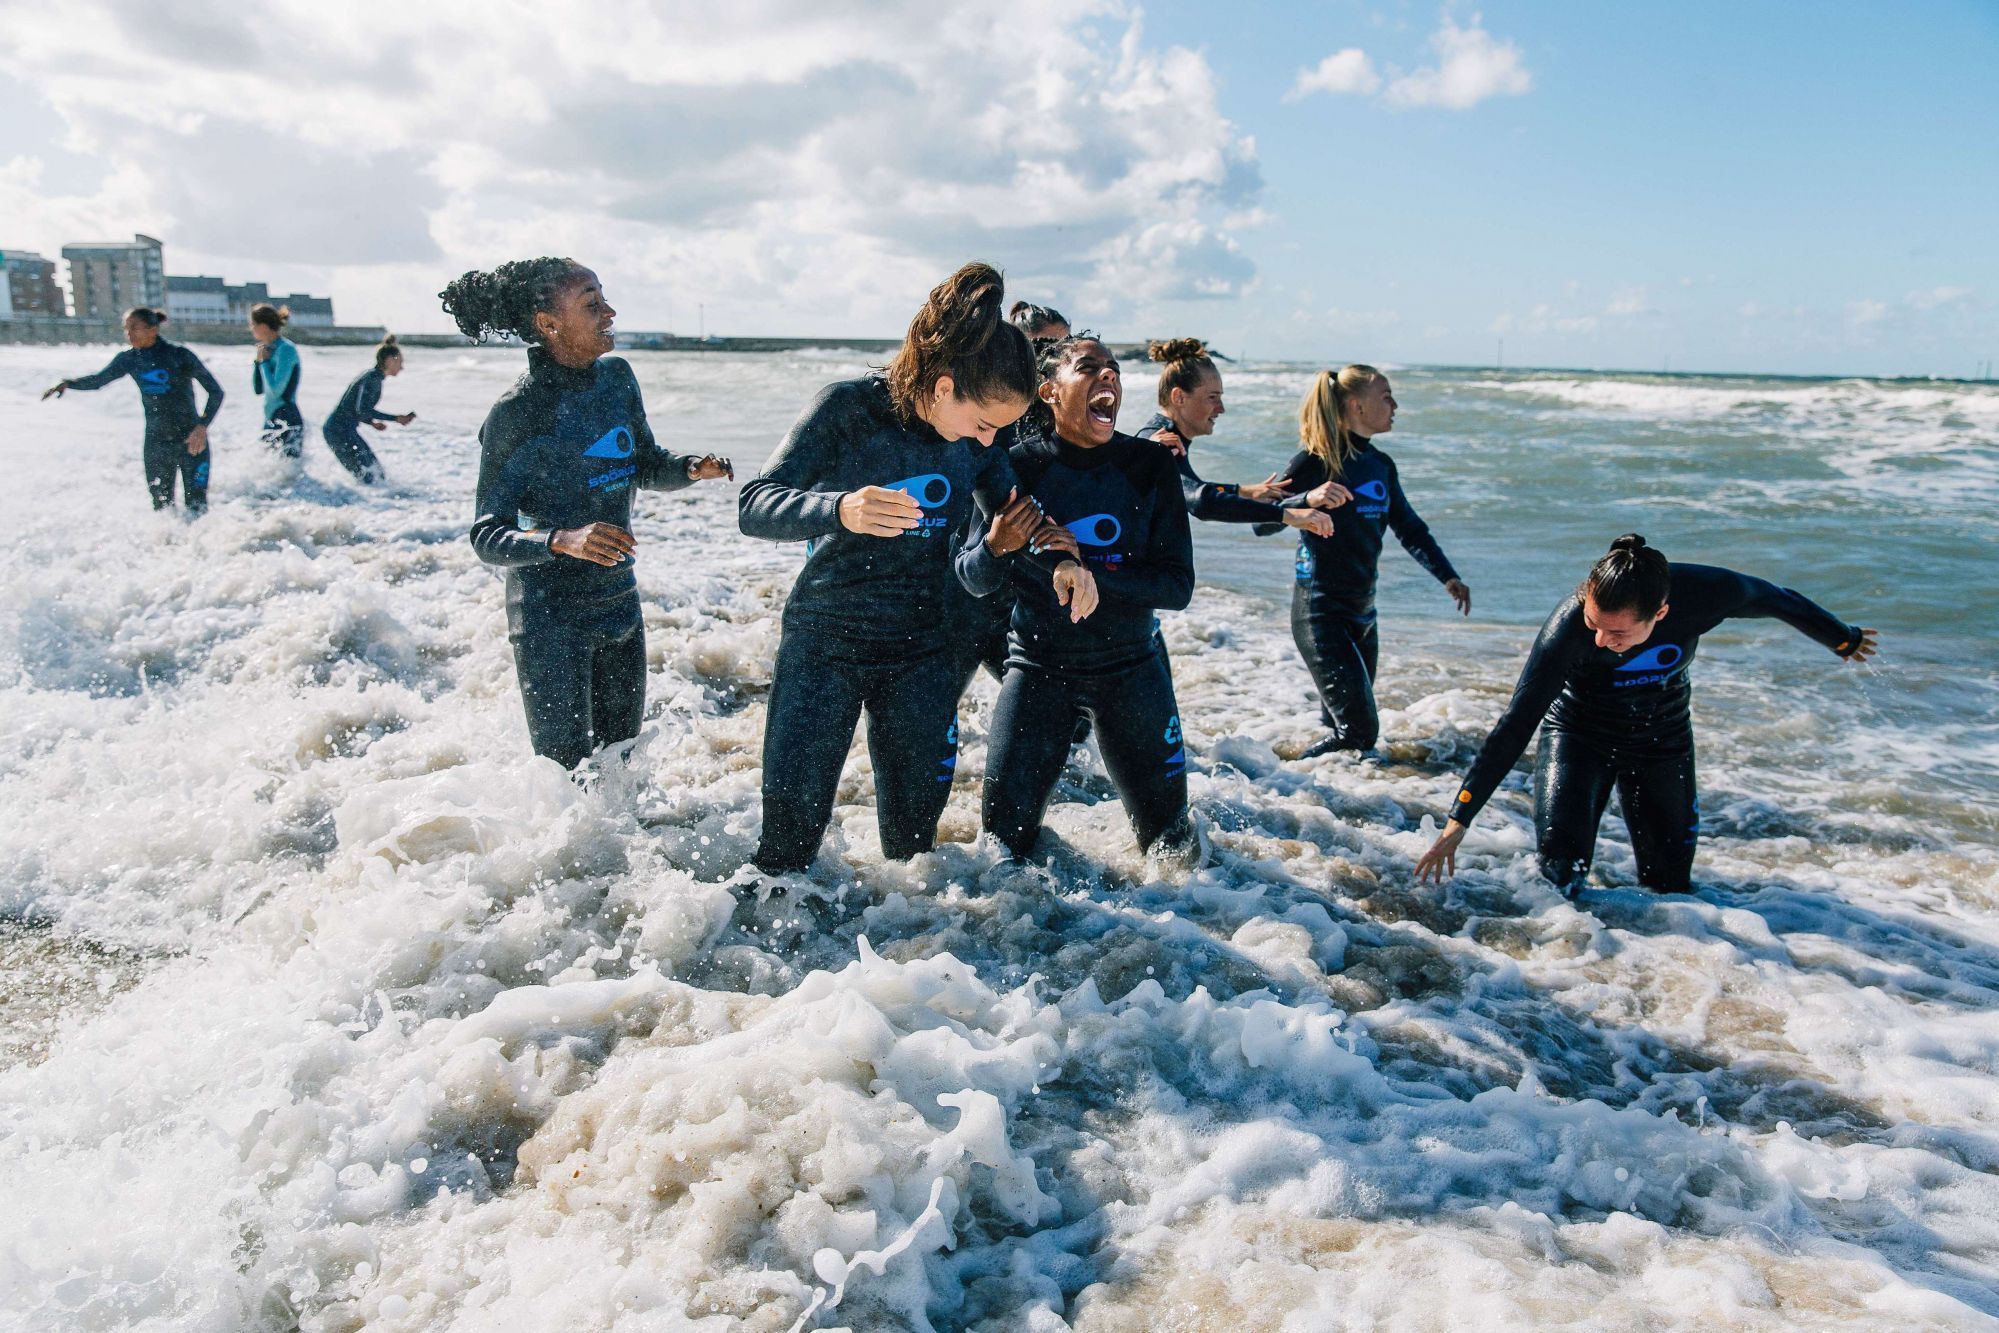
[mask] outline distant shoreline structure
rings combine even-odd
[[[1939,375],[1804,374],[1748,371],[1657,370],[1632,367],[1504,366],[1451,363],[1406,363],[1407,370],[1479,373],[1497,376],[1567,375],[1636,376],[1660,380],[1688,381],[1748,379],[1806,384],[1858,380],[1883,383],[1992,385],[1999,380]],[[780,337],[696,337],[649,331],[618,331],[616,349],[694,353],[778,354],[817,350],[889,355],[902,345],[898,338]],[[20,317],[0,321],[0,345],[123,344],[123,333],[117,321],[69,318]],[[374,346],[388,331],[382,326],[293,327],[285,331],[299,345]],[[175,321],[166,330],[175,341],[216,345],[249,345],[252,340],[245,326]],[[519,346],[505,340],[477,344],[458,333],[397,333],[403,346],[439,349]],[[1112,340],[1112,350],[1122,361],[1143,363],[1145,343]],[[1210,353],[1218,360],[1234,364],[1237,359],[1217,350]],[[1278,360],[1270,364],[1308,365],[1314,362]]]

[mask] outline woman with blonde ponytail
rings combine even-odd
[[[1292,494],[1332,485],[1350,502],[1332,535],[1302,534],[1297,555],[1292,617],[1294,639],[1312,674],[1330,735],[1300,757],[1342,750],[1370,751],[1378,740],[1379,724],[1373,689],[1379,646],[1374,597],[1385,528],[1391,531],[1417,562],[1446,588],[1462,613],[1469,614],[1470,592],[1404,494],[1395,462],[1372,441],[1393,429],[1397,404],[1386,376],[1369,365],[1351,364],[1336,372],[1320,371],[1300,404],[1300,447],[1281,476]]]

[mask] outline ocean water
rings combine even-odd
[[[1383,760],[1284,759],[1317,735],[1309,682],[1288,638],[1289,543],[1197,524],[1202,591],[1167,621],[1209,863],[1194,872],[1145,865],[1092,754],[1067,775],[1049,824],[1065,845],[1049,869],[1008,868],[975,835],[991,682],[967,700],[960,782],[936,853],[899,866],[879,857],[865,754],[855,754],[808,901],[738,904],[720,883],[755,844],[762,712],[780,604],[801,552],[740,537],[729,484],[642,499],[636,527],[652,669],[644,743],[585,790],[528,752],[495,579],[466,546],[478,420],[522,365],[518,351],[415,351],[384,399],[419,422],[373,437],[393,484],[355,489],[314,437],[301,473],[259,453],[243,348],[202,349],[232,392],[215,434],[215,511],[197,525],[146,512],[131,386],[37,404],[46,383],[97,366],[111,349],[0,349],[0,416],[9,459],[0,578],[0,1327],[26,1329],[1119,1329],[1982,1328],[1999,1326],[1999,696],[1993,665],[1999,388],[1934,384],[1396,370],[1404,483],[1475,591],[1469,621],[1395,548],[1383,557]],[[1706,831],[1691,899],[1637,892],[1620,824],[1606,820],[1596,884],[1571,904],[1535,878],[1529,803],[1517,774],[1475,826],[1450,886],[1416,889],[1409,869],[1506,694],[1533,629],[1612,537],[1635,528],[1669,553],[1776,577],[1882,633],[1879,664],[1855,669],[1776,624],[1734,623],[1711,636],[1695,675]],[[861,369],[851,357],[634,354],[657,433],[674,448],[725,451],[751,474],[818,383]],[[1289,456],[1290,416],[1311,367],[1229,366],[1229,413],[1195,456],[1212,479],[1259,479]],[[306,407],[320,415],[366,354],[305,348]],[[1126,425],[1150,410],[1136,369]]]

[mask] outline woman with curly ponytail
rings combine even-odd
[[[1618,537],[1580,585],[1549,617],[1531,650],[1510,703],[1468,771],[1444,830],[1416,865],[1417,879],[1454,874],[1456,854],[1472,819],[1492,794],[1545,718],[1533,779],[1539,869],[1545,878],[1569,894],[1581,888],[1591,869],[1596,833],[1613,789],[1618,792],[1641,886],[1660,892],[1688,892],[1699,825],[1689,673],[1701,636],[1732,618],[1776,618],[1849,661],[1866,662],[1876,651],[1876,631],[1842,622],[1801,594],[1746,574],[1712,566],[1672,563],[1636,533]]]
[[[463,274],[439,295],[463,333],[477,342],[496,334],[528,343],[528,370],[493,406],[480,430],[481,458],[471,542],[482,561],[506,571],[509,630],[533,748],[573,769],[597,750],[636,737],[643,716],[646,658],[630,518],[634,490],[680,490],[696,481],[733,475],[727,458],[669,454],[652,437],[635,374],[625,360],[611,356],[614,313],[594,272],[570,259],[546,257]]]
[[[995,433],[1021,416],[1035,387],[1034,361],[1027,338],[1004,317],[1002,276],[989,265],[972,262],[938,285],[911,322],[901,348],[883,372],[827,386],[790,431],[763,472],[740,492],[740,527],[750,536],[808,543],[805,563],[786,604],[768,706],[763,769],[764,824],[754,864],[769,874],[805,870],[818,852],[858,720],[866,712],[882,853],[894,860],[929,850],[955,774],[957,689],[946,583],[952,578],[953,536],[971,512],[975,496],[993,513],[1013,513],[1015,482],[1004,450],[991,449]]]
[[[1443,585],[1462,613],[1469,614],[1470,591],[1405,495],[1394,460],[1372,442],[1392,430],[1398,405],[1386,377],[1372,366],[1356,364],[1318,374],[1299,407],[1300,447],[1281,476],[1290,491],[1326,496],[1332,505],[1347,505],[1331,534],[1300,536],[1291,616],[1294,639],[1309,668],[1320,698],[1322,718],[1330,734],[1299,757],[1338,751],[1370,751],[1378,740],[1379,722],[1374,693],[1379,647],[1375,600],[1379,560],[1386,531],[1391,531],[1419,565]]]

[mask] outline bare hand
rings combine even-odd
[[[549,548],[558,554],[608,567],[616,566],[635,554],[636,544],[632,534],[617,525],[605,522],[594,522],[583,527],[556,531],[550,535]]]
[[[1155,443],[1160,444],[1178,457],[1185,457],[1188,448],[1184,440],[1177,432],[1169,430],[1162,430],[1152,437]]]
[[[1878,653],[1878,637],[1876,629],[1862,628],[1860,641],[1846,655],[1846,660],[1858,663],[1868,661]]]
[[[1326,510],[1335,509],[1352,501],[1352,492],[1342,484],[1332,481],[1327,481],[1307,493],[1307,503],[1313,507]]]
[[[1415,864],[1414,875],[1417,884],[1429,879],[1439,884],[1454,875],[1456,853],[1468,829],[1466,825],[1452,818],[1447,822],[1443,831],[1432,845]]]
[[[991,519],[985,538],[985,544],[993,555],[1002,557],[1010,555],[1027,545],[1048,521],[1031,498],[1020,496],[1017,489],[1010,493],[1007,505]]]
[[[378,431],[385,431],[387,423],[375,420],[368,420],[365,424]]]
[[[1250,500],[1265,503],[1276,503],[1288,497],[1293,481],[1273,472],[1261,483],[1244,484],[1237,488],[1238,494]]]
[[[41,396],[41,400],[45,401],[52,396],[58,398],[62,397],[69,386],[68,381],[63,381],[46,390]]]
[[[197,456],[205,452],[207,447],[207,426],[199,423],[186,438],[186,449],[189,454]]]
[[[892,538],[918,526],[921,520],[922,508],[914,498],[904,492],[877,486],[867,486],[845,494],[838,503],[839,521],[846,530],[862,535]]]
[[[413,422],[416,418],[416,413],[412,411],[399,415],[396,419],[399,424],[407,425]]]
[[[734,474],[732,461],[725,457],[709,454],[690,461],[687,467],[687,476],[693,481],[711,480],[726,477],[733,480]]]
[[[1068,560],[1059,565],[1053,573],[1053,586],[1059,604],[1069,608],[1072,622],[1077,624],[1094,612],[1098,605],[1099,595],[1094,576],[1088,568],[1075,560]]]
[[[1078,561],[1082,559],[1080,545],[1074,533],[1064,526],[1047,517],[1040,511],[1038,502],[1034,502],[1040,515],[1040,525],[1030,538],[1029,551],[1035,554],[1062,554]]]
[[[1330,515],[1321,510],[1309,508],[1287,508],[1282,511],[1283,522],[1288,526],[1322,538],[1330,538],[1334,531],[1334,524]]]
[[[272,344],[264,343],[260,343],[257,348],[254,359],[260,363],[266,361],[271,356]]]
[[[1468,616],[1471,608],[1471,592],[1468,586],[1461,580],[1455,578],[1448,581],[1444,586],[1462,614]]]

